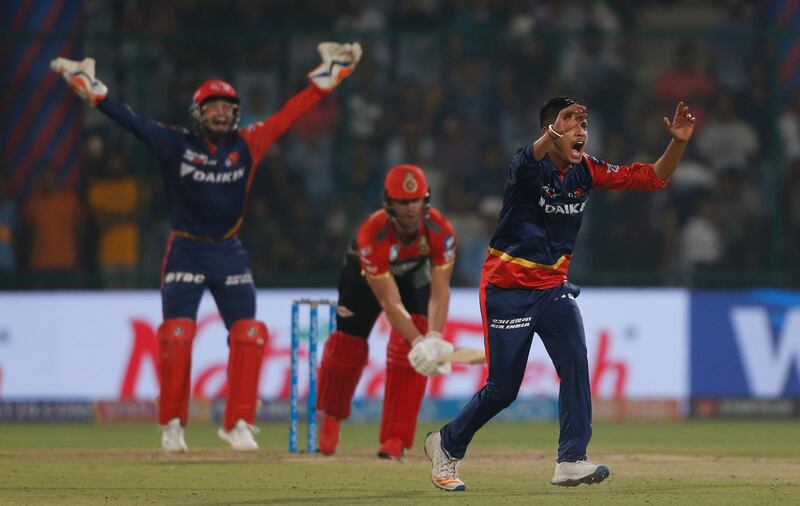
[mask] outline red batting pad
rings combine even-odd
[[[233,323],[230,328],[230,344],[228,368],[228,398],[226,404],[223,423],[225,431],[230,431],[240,418],[252,425],[255,421],[256,408],[261,365],[263,360],[263,348],[268,338],[268,332],[266,327],[262,322],[252,319],[243,319]]]
[[[394,438],[401,439],[405,448],[412,448],[418,414],[427,384],[427,377],[417,373],[409,363],[407,357],[410,346],[407,341],[396,332],[391,331],[387,354],[387,368],[383,408],[379,442],[383,443]],[[419,329],[421,322],[415,321]],[[425,322],[424,328],[427,329],[427,322]]]
[[[158,355],[157,366],[160,383],[159,410],[159,423],[164,425],[174,418],[180,418],[182,425],[186,425],[188,418],[188,411],[190,392],[190,379],[192,344],[196,331],[196,325],[193,320],[185,318],[176,318],[164,321],[159,327],[157,332],[158,346]]]
[[[318,386],[317,408],[338,420],[342,420],[349,417],[351,409],[351,402],[357,385],[368,359],[368,344],[366,339],[350,335],[336,330],[328,338],[325,344],[319,373]]]
[[[394,363],[411,367],[408,361],[408,356],[411,346],[409,342],[393,329],[392,329],[387,349],[387,364]],[[412,321],[416,326],[421,335],[427,334],[428,328],[428,322],[426,317],[418,314],[411,314]]]

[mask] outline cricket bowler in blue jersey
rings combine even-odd
[[[603,162],[585,153],[584,148],[588,138],[587,107],[567,97],[556,97],[546,102],[540,112],[541,135],[536,141],[520,150],[511,162],[505,187],[504,202],[482,271],[480,298],[489,373],[485,386],[475,394],[454,420],[425,438],[425,451],[432,463],[431,480],[435,486],[446,491],[464,491],[466,486],[459,477],[457,467],[475,433],[486,423],[515,400],[522,382],[534,333],[540,336],[560,378],[559,405],[560,434],[558,452],[552,484],[563,486],[598,483],[609,476],[608,467],[590,462],[585,454],[592,434],[591,397],[586,345],[582,319],[575,299],[581,290],[567,281],[567,273],[589,192],[597,188],[653,191],[665,188],[675,170],[694,131],[695,118],[683,102],[678,104],[672,121],[664,116],[663,123],[672,139],[661,157],[653,164],[616,165]]]
[[[79,62],[60,58],[51,61],[51,69],[60,74],[77,94],[144,142],[160,162],[168,201],[172,228],[162,266],[161,284],[163,321],[158,330],[159,423],[162,429],[162,448],[168,452],[185,452],[184,428],[188,420],[192,344],[196,329],[197,310],[204,290],[210,289],[229,334],[228,397],[219,436],[237,450],[257,450],[258,446],[253,436],[261,364],[268,333],[265,325],[256,319],[256,293],[250,268],[250,260],[238,237],[257,166],[272,144],[355,69],[361,55],[361,45],[326,42],[319,45],[322,63],[308,74],[310,84],[287,101],[281,110],[261,121],[239,128],[239,98],[233,86],[221,80],[205,81],[194,93],[190,110],[194,123],[193,129],[172,127],[138,115],[128,106],[107,96],[107,87],[95,77],[95,61],[89,57]]]

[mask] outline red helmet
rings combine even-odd
[[[429,188],[424,174],[421,168],[417,166],[408,164],[403,164],[391,168],[387,174],[384,186],[386,199],[405,200],[424,198],[429,198]]]
[[[233,102],[235,104],[233,129],[237,129],[240,116],[238,108],[239,98],[234,87],[230,84],[221,80],[208,80],[201,84],[193,94],[192,103],[190,107],[190,113],[193,119],[199,123],[201,120],[201,107],[208,99],[219,98]]]
[[[221,98],[229,100],[237,104],[239,103],[239,99],[235,89],[231,84],[221,80],[208,80],[201,84],[194,93],[192,100],[193,104],[198,107],[202,106],[205,101],[212,98]]]

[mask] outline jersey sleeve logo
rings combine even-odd
[[[608,173],[616,173],[618,172],[620,168],[619,165],[613,164],[608,164],[606,169]]]
[[[448,235],[444,241],[445,250],[443,256],[444,260],[448,262],[455,260],[455,239],[454,235]]]

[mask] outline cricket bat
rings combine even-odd
[[[484,351],[476,348],[470,348],[464,347],[453,350],[453,352],[442,355],[438,359],[439,364],[450,363],[473,364],[480,364],[485,362],[485,355]]]

